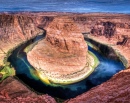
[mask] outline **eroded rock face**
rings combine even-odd
[[[58,17],[60,18],[55,18],[52,23],[48,26],[47,30],[46,41],[48,42],[54,47],[58,49],[58,51],[63,52],[67,52],[72,54],[81,56],[85,56],[87,51],[87,46],[84,40],[82,34],[81,36],[81,32],[77,25],[74,22],[74,21],[67,17]]]
[[[65,102],[66,103],[81,103],[79,102],[84,103],[129,103],[130,99],[130,78],[129,80],[130,76],[130,68],[126,69],[128,70],[124,70],[115,75],[108,81],[104,83],[99,86],[93,88],[89,91],[73,99],[71,99]]]
[[[90,61],[87,59],[89,59],[87,51],[87,45],[85,41],[84,40],[83,36],[74,21],[68,17],[56,17],[48,26],[46,30],[46,35],[45,39],[39,42],[27,55],[28,59],[31,64],[32,65],[40,71],[44,73],[45,73],[46,76],[42,76],[50,79],[48,80],[54,81],[52,80],[57,80],[58,84],[59,79],[65,81],[69,80],[73,82],[74,81],[70,79],[81,77],[86,71],[87,73],[87,69],[90,70],[90,69],[88,66],[86,69],[86,63]],[[77,80],[79,79],[74,79]]]
[[[100,14],[96,16],[96,15],[93,14],[93,15],[84,16],[80,16],[83,17],[81,18],[80,17],[76,18],[76,17],[74,18],[75,22],[82,26],[83,29],[82,30],[85,37],[93,40],[102,44],[112,47],[115,51],[115,52],[120,59],[126,67],[129,67],[130,65],[130,54],[129,56],[130,48],[130,39],[129,41],[130,35],[130,15],[123,15],[115,14],[111,15],[113,14],[100,15]],[[82,20],[84,21],[82,22],[81,20]],[[81,24],[83,23],[84,25]],[[82,19],[83,18],[84,17],[84,19]]]
[[[40,33],[44,32],[43,31],[37,28],[35,24],[35,19],[32,17],[25,15],[8,14],[0,14],[0,45],[1,43],[0,48],[0,65],[3,65],[3,60],[6,55],[6,54],[9,50],[14,48],[25,41],[26,41]]]
[[[111,22],[107,21],[109,22],[99,22],[92,28],[91,33],[97,35],[101,35],[99,36],[103,35],[107,38],[112,38],[110,37],[114,36],[115,32],[115,24]]]

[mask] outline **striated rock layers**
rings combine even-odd
[[[115,75],[108,81],[98,86],[93,88],[89,91],[73,99],[71,99],[65,102],[66,103],[129,103],[130,99],[130,78],[129,80],[130,76],[130,68],[126,69],[128,70],[124,70],[120,72]]]
[[[7,54],[9,50],[14,48],[18,46],[19,44],[24,42],[37,35],[38,34],[44,32],[36,27],[34,18],[30,16],[24,15],[8,14],[0,14],[0,65],[3,65],[3,61]]]
[[[38,43],[27,55],[29,62],[41,73],[40,75],[44,80],[45,78],[49,81],[48,82],[56,83],[67,84],[79,81],[80,80],[87,76],[93,70],[91,66],[92,66],[94,61],[92,61],[93,59],[87,52],[87,45],[85,41],[84,40],[83,36],[77,26],[72,19],[71,19],[67,17],[56,17],[49,25],[46,30],[47,34],[46,33],[46,38]]]
[[[100,15],[95,14],[94,14],[90,17],[89,15],[87,18],[87,16],[74,18],[75,22],[82,26],[80,26],[82,29],[83,33],[85,37],[95,41],[101,44],[103,44],[109,47],[114,49],[115,53],[112,54],[116,54],[126,67],[129,67],[130,65],[130,54],[129,56],[130,48],[129,50],[130,46],[130,15],[111,14],[98,14]],[[97,15],[97,17],[95,16]],[[83,22],[83,26],[82,24]]]
[[[78,27],[83,34],[85,34],[84,36],[88,38],[92,39],[102,44],[104,44],[112,47],[115,51],[117,55],[118,57],[119,55],[121,62],[122,60],[124,64],[127,68],[128,67],[130,66],[130,54],[129,56],[130,48],[130,15],[126,14],[117,14],[101,13],[97,13],[83,14],[65,13],[39,13],[40,15],[44,17],[45,15],[49,18],[47,18],[46,19],[50,20],[49,21],[49,22],[53,19],[51,18],[55,18],[56,14],[58,16],[65,15],[63,16],[68,16],[70,19],[74,21],[74,22]],[[43,20],[45,23],[45,18],[44,18],[44,20],[41,19],[42,23],[40,23],[40,27],[43,27],[44,25]],[[47,24],[47,23],[44,24],[48,25]]]
[[[34,37],[39,34],[43,33],[43,30],[40,29],[36,27],[37,24],[35,15],[34,17],[30,15],[22,14],[17,14],[1,13],[0,16],[0,66],[4,65],[4,61],[6,57],[7,56],[9,51],[15,48],[22,43],[23,43],[28,40]],[[30,102],[45,103],[56,103],[56,101],[51,97],[47,95],[43,95],[39,96],[35,93],[33,92],[13,77],[9,77],[2,82],[0,82],[0,103],[22,103],[22,102],[26,103]]]
[[[130,48],[130,15],[122,14],[117,14],[95,13],[85,14],[63,13],[52,13],[44,12],[46,13],[39,12],[41,13],[17,13],[13,14],[5,13],[0,14],[0,65],[3,65],[3,62],[4,58],[9,50],[15,47],[21,43],[42,32],[44,32],[37,28],[45,29],[44,28],[48,30],[53,28],[47,26],[58,16],[68,16],[75,25],[77,25],[81,32],[82,33],[86,36],[93,39],[94,40],[107,45],[111,46],[115,49],[123,56],[125,57],[127,66],[129,66],[130,64]],[[130,71],[129,69],[120,72],[107,82],[104,83],[77,97],[65,102],[74,103],[81,103],[79,102],[86,103],[112,103],[116,102],[120,103],[124,102],[129,103],[130,95],[130,84],[129,78],[130,76]],[[15,84],[7,86],[12,88],[7,89],[5,83],[10,84],[11,80],[7,78],[7,79],[0,83],[0,88],[1,93],[0,97],[0,101],[10,103],[8,102],[14,101],[18,102],[18,99],[21,103],[21,100],[28,103],[27,99],[31,101],[32,99],[33,98],[34,102],[40,100],[41,96],[37,98],[32,97],[33,93],[31,92],[26,95],[24,93],[25,90],[26,92],[26,88],[21,89],[16,87],[23,87],[20,85],[16,86],[17,82],[12,82]],[[39,42],[38,45],[41,45],[42,49],[39,46],[39,49],[36,49],[38,52],[32,54],[38,58],[37,61],[40,65],[42,60],[41,55],[45,55],[46,54],[45,60],[47,59],[48,61],[49,56],[53,56],[51,52],[51,51],[55,51],[53,52],[58,55],[62,54],[62,52],[67,52],[68,55],[70,53],[68,52],[64,44],[66,43],[61,43],[60,46],[62,49],[59,48],[59,45],[56,45],[56,42],[54,38],[50,39],[54,42],[50,42],[47,38],[43,41]],[[39,51],[43,49],[43,44],[44,44],[46,52],[42,54],[42,52],[40,53]],[[21,98],[20,96],[15,96],[15,94],[19,94],[20,92],[20,95],[25,95]],[[4,99],[9,97],[10,96],[15,98],[11,100],[9,99]],[[58,34],[59,30],[57,29],[56,28],[57,33],[53,31],[53,34]],[[69,47],[70,52],[74,53],[76,51],[72,51]],[[13,91],[9,92],[9,96],[7,92],[12,89]],[[16,93],[14,90],[21,90]],[[31,96],[31,100],[29,96],[26,98],[27,95]],[[5,92],[4,87],[8,90],[6,91]],[[32,59],[32,61],[36,61],[33,58]],[[35,50],[36,46],[32,49]],[[50,64],[52,63],[55,61],[51,61]],[[49,35],[47,32],[47,36],[49,37]],[[53,101],[49,102],[51,103],[55,102]],[[56,36],[55,38],[60,38]],[[43,101],[46,99],[43,96],[44,100]],[[41,65],[40,69],[43,66]],[[59,22],[57,19],[57,23]],[[71,61],[73,62],[72,58]],[[30,91],[29,89],[27,92]],[[47,98],[49,97],[44,96]],[[48,102],[49,100],[45,101]],[[50,32],[52,31],[47,31]],[[57,60],[59,59],[54,59]],[[38,67],[37,65],[35,64]]]

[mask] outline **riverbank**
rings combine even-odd
[[[78,82],[88,77],[95,69],[99,64],[99,60],[98,59],[93,53],[89,51],[90,52],[86,53],[87,57],[86,55],[86,61],[87,61],[85,66],[79,71],[77,71],[73,73],[66,75],[61,75],[59,78],[59,75],[54,74],[50,73],[46,70],[44,70],[44,73],[42,69],[43,67],[44,69],[43,65],[42,68],[36,69],[36,71],[38,75],[43,82],[48,85],[56,86],[57,84],[57,86],[60,85],[66,85]],[[32,46],[36,44],[36,42],[33,43],[27,46],[24,50],[25,52],[25,50],[29,51],[32,50]],[[46,52],[48,53],[52,50],[47,50],[43,51],[42,54],[42,56],[44,52],[47,53],[44,51],[48,51]],[[44,42],[40,43],[43,45],[44,44],[43,49],[45,45]],[[66,56],[65,58],[67,58]],[[69,58],[71,58],[70,56]]]
[[[71,18],[66,16],[61,16],[63,17],[55,17],[51,23],[50,23],[46,29],[46,36],[44,40],[39,41],[37,45],[30,51],[27,54],[27,58],[30,63],[37,71],[41,71],[40,78],[42,74],[43,76],[43,77],[48,79],[48,82],[49,80],[51,84],[62,84],[62,85],[74,83],[84,79],[93,71],[92,67],[95,65],[93,55],[90,55],[90,53],[88,53],[88,48],[83,36],[79,28],[75,22]]]
[[[89,51],[89,56],[85,58],[89,59],[88,60],[86,60],[90,62],[87,62],[84,68],[79,71],[75,72],[76,73],[70,74],[69,75],[62,77],[64,76],[56,78],[55,77],[51,77],[50,74],[47,74],[46,76],[45,72],[37,71],[39,72],[37,72],[41,80],[45,83],[49,85],[55,86],[58,85],[66,85],[78,82],[85,79],[86,78],[90,75],[91,75],[91,74],[96,68],[99,64],[99,60],[98,59],[93,53]]]
[[[25,44],[27,45],[23,45],[13,52],[13,54],[11,58],[10,57],[11,64],[15,67],[17,74],[17,75],[22,81],[28,85],[29,85],[29,88],[33,89],[41,93],[49,93],[49,95],[56,96],[61,98],[65,98],[65,99],[74,97],[78,95],[79,94],[83,93],[85,91],[89,90],[89,89],[94,86],[92,85],[94,81],[96,82],[98,82],[93,85],[97,85],[97,83],[100,82],[102,83],[102,80],[107,80],[111,74],[112,77],[113,73],[111,70],[109,74],[110,67],[114,72],[115,73],[119,71],[120,70],[124,68],[122,66],[120,69],[121,63],[117,62],[110,63],[110,62],[106,60],[106,57],[104,60],[102,56],[98,54],[98,56],[96,53],[98,53],[99,52],[95,51],[94,52],[90,49],[89,53],[91,53],[89,58],[85,58],[91,60],[87,60],[89,61],[92,60],[92,63],[91,61],[93,68],[95,62],[93,62],[93,60],[96,60],[96,59],[93,59],[93,55],[92,57],[91,55],[95,54],[96,54],[96,56],[97,57],[101,60],[103,59],[99,65],[96,69],[97,70],[93,69],[94,71],[89,77],[82,80],[73,84],[65,85],[67,84],[55,84],[48,80],[48,77],[47,79],[45,74],[45,78],[43,78],[43,74],[42,76],[41,74],[41,78],[39,78],[40,76],[37,76],[38,73],[42,71],[37,71],[33,68],[32,67],[27,60],[26,55],[26,53],[24,51],[27,46],[27,49],[29,45]],[[31,41],[30,45],[33,45]],[[105,71],[104,68],[108,67],[107,68]],[[44,79],[43,81],[40,79],[42,78]],[[77,89],[80,87],[82,89]],[[87,90],[85,89],[84,88],[84,87],[88,89]],[[76,90],[72,90],[75,88],[76,88]],[[100,64],[103,64],[101,67]],[[43,44],[43,43],[44,42],[40,43]],[[35,47],[37,45],[33,46]],[[29,49],[32,50],[32,48]],[[35,85],[36,83],[37,85],[37,86]],[[86,65],[88,66],[87,63]],[[110,65],[109,67],[107,66]],[[117,67],[115,68],[112,67]],[[35,44],[35,40],[34,43]],[[96,74],[96,78],[95,76]],[[102,67],[103,65],[103,68]],[[106,72],[107,71],[109,72]]]
[[[37,71],[37,69],[35,70],[36,69],[32,69],[32,65],[30,68],[30,64],[26,63],[26,60],[21,58],[23,57],[21,56],[25,56],[22,54],[24,53],[22,52],[27,53],[32,50],[34,46],[38,44],[39,41],[43,39],[45,34],[41,35],[42,34],[37,34],[40,35],[35,37],[34,39],[34,36],[31,40],[27,41],[16,47],[16,49],[19,49],[17,50],[16,51],[15,53],[13,49],[12,52],[14,52],[13,55],[17,54],[16,55],[16,57],[23,61],[28,68],[29,68],[31,75],[33,75],[34,78],[38,79],[37,75],[38,77],[39,76],[42,81],[46,84],[53,85],[53,84],[56,85],[65,85],[70,84],[81,81],[82,80],[88,77],[94,70],[98,65],[99,63],[98,58],[96,58],[96,57],[93,53],[89,51],[90,52],[86,53],[87,57],[86,58],[87,60],[85,61],[89,61],[86,64],[81,70],[71,74],[67,75],[67,78],[63,76],[62,77],[61,76],[59,80],[59,78],[46,77],[48,76],[43,74],[46,73],[46,71],[43,73],[41,71]],[[11,54],[11,53],[10,51],[7,57],[6,56],[7,60],[6,58],[5,63],[9,61],[7,61],[8,58]],[[27,44],[27,48],[26,46]],[[21,45],[21,49],[20,47]],[[35,73],[36,75],[34,75]]]
[[[94,36],[91,34],[87,35],[85,35],[85,38],[89,40],[88,41],[92,41],[91,43],[89,42],[88,45],[90,45],[93,49],[97,50],[105,55],[109,58],[118,59],[116,60],[120,59],[118,60],[122,61],[123,64],[126,68],[129,67],[129,63],[130,57],[129,55],[127,55],[129,48],[114,44],[113,42],[112,44],[112,40],[108,40],[108,38],[104,38],[103,36],[99,37],[101,36],[96,37],[98,36]],[[103,52],[104,47],[107,51],[105,52],[104,50]],[[125,49],[125,53],[124,51]],[[101,39],[102,38],[104,39]],[[102,48],[102,51],[101,49]],[[105,53],[107,54],[104,54]]]

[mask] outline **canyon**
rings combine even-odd
[[[127,69],[122,71],[114,75],[111,79],[104,83],[91,89],[91,90],[76,97],[74,99],[66,100],[65,103],[77,103],[81,102],[86,103],[102,103],[107,102],[105,103],[116,102],[129,102],[130,92],[129,86],[130,82],[129,78],[130,74],[129,68],[130,62],[130,54],[129,56],[130,48],[129,50],[130,42],[129,38],[130,34],[130,15],[122,14],[97,13],[79,14],[74,13],[42,12],[32,13],[34,12],[23,12],[19,13],[1,13],[0,16],[0,66],[4,66],[7,58],[7,54],[23,43],[38,35],[42,34],[46,32],[46,36],[44,40],[41,41],[31,50],[27,54],[29,62],[35,67],[43,67],[50,68],[54,67],[54,70],[50,70],[54,72],[61,65],[63,65],[62,63],[68,64],[66,68],[65,66],[59,74],[65,75],[67,71],[69,73],[76,71],[73,69],[75,68],[77,72],[78,70],[84,66],[86,62],[87,46],[83,38],[93,40],[100,44],[103,44],[113,49],[114,54],[111,54],[107,57],[115,58],[115,55],[120,58],[117,58],[122,61],[126,68]],[[20,101],[20,97],[23,101],[27,102],[26,99],[28,98],[32,101],[37,101],[40,97],[42,102],[49,103],[55,103],[56,101],[51,97],[47,95],[37,96],[36,97],[36,93],[31,92],[30,89],[24,87],[21,91],[25,90],[29,91],[29,95],[31,97],[25,97],[23,92],[19,92],[17,95],[12,95],[13,93],[15,94],[15,90],[18,86],[22,88],[23,84],[15,78],[9,77],[0,83],[1,89],[0,88],[1,93],[0,100],[3,100],[3,102],[8,102],[8,100],[13,101],[16,96],[15,101]],[[9,82],[14,83],[12,84],[17,86],[12,88],[13,91],[9,92],[8,88],[10,87]],[[35,95],[36,100],[33,100],[31,95]],[[65,58],[63,62],[61,60],[59,57],[63,57]],[[60,65],[55,66],[54,65],[54,61]],[[47,65],[43,65],[43,61],[45,63],[51,62]],[[95,48],[98,49],[99,47],[95,45]],[[54,54],[58,54],[55,57]],[[51,54],[52,58],[49,58]],[[3,93],[4,90],[8,90]],[[40,52],[44,50],[45,52]],[[74,67],[71,67],[72,64]],[[31,57],[34,56],[35,58]],[[12,80],[7,80],[10,79]],[[40,99],[39,102],[40,103]]]
[[[75,24],[70,18],[66,17],[56,17],[48,26],[46,30],[46,35],[45,39],[41,40],[34,48],[27,53],[27,56],[28,60],[33,67],[38,68],[35,70],[40,71],[41,78],[48,80],[48,82],[51,82],[57,84],[68,84],[73,83],[79,81],[83,79],[89,75],[93,70],[92,66],[94,66],[94,64],[99,65],[95,63],[94,62],[94,57],[88,53],[87,49],[87,45],[85,41],[81,32]]]

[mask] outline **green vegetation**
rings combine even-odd
[[[15,69],[9,64],[11,63],[7,61],[8,58],[11,54],[14,49],[15,48],[10,49],[6,54],[6,56],[3,61],[4,64],[1,66],[0,73],[2,76],[0,79],[0,82],[4,80],[5,79],[10,76],[14,76],[15,74]]]
[[[0,67],[0,73],[1,77],[0,78],[0,82],[4,80],[5,79],[10,76],[14,76],[15,75],[15,71],[14,68],[9,64],[11,63],[7,61],[8,58],[11,54],[13,50],[14,49],[10,49],[6,54],[6,56],[3,61],[4,64]]]
[[[10,76],[14,76],[15,75],[15,71],[14,68],[10,67],[12,66],[4,65],[6,66],[2,67],[1,71],[0,69],[0,74],[3,76],[0,78],[0,82],[6,78]]]

